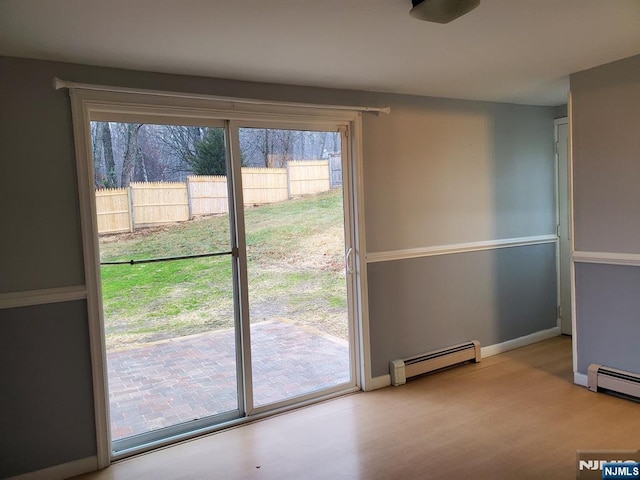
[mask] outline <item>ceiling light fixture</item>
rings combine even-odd
[[[413,7],[410,11],[410,16],[414,18],[426,21],[444,24],[448,23],[476,8],[480,4],[480,0],[412,0]]]

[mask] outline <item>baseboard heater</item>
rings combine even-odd
[[[596,364],[591,364],[588,368],[588,389],[595,392],[602,390],[620,394],[640,400],[640,374],[620,370]]]
[[[481,358],[480,342],[474,340],[468,342],[434,351],[409,358],[395,360],[390,363],[390,367],[391,383],[395,386],[405,384],[407,379],[416,376],[469,361],[479,362]]]

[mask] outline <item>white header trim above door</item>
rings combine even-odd
[[[120,87],[88,84],[71,82],[54,78],[53,83],[56,90],[64,88],[117,93],[132,93],[142,95],[148,95],[187,99],[227,102],[234,104],[260,106],[305,108],[336,111],[341,110],[355,112],[390,113],[390,107],[356,106],[312,104],[307,103],[291,102],[270,101],[266,100],[198,94],[153,90],[148,90]]]

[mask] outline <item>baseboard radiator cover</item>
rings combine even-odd
[[[416,376],[431,372],[455,365],[471,361],[478,362],[481,360],[481,347],[479,341],[474,340],[464,343],[437,350],[405,359],[400,359],[390,362],[390,372],[392,385],[397,386],[405,384],[407,379]]]
[[[616,369],[597,364],[591,364],[588,368],[588,377],[587,388],[591,391],[596,392],[603,390],[620,394],[640,400],[640,374]]]

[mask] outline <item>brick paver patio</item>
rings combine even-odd
[[[131,349],[115,351],[107,353],[112,440],[114,440],[195,419],[236,409],[237,386],[234,331],[223,330],[163,341]],[[276,320],[251,325],[254,400],[255,406],[264,405],[348,382],[350,377],[348,342],[324,334],[314,329]]]

